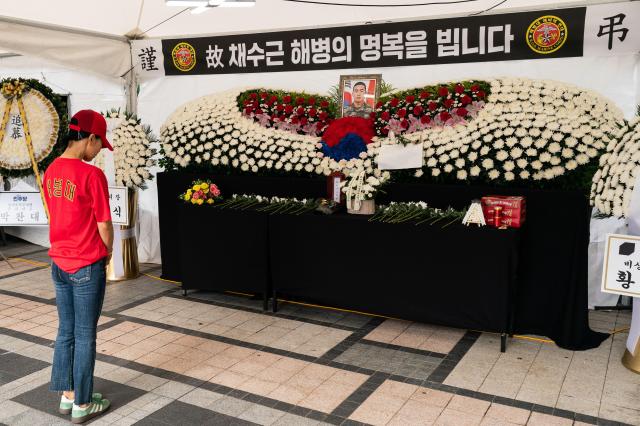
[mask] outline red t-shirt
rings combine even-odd
[[[111,221],[107,179],[103,172],[98,168],[77,159],[57,158],[47,169],[44,176],[44,192],[50,216],[50,236],[51,248],[48,254],[61,269],[69,273],[74,273],[81,268],[94,263],[108,255],[108,251],[99,234],[97,223]]]

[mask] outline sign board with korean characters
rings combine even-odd
[[[608,234],[605,249],[605,256],[603,264],[602,284],[601,289],[603,292],[635,297],[640,297],[640,236],[636,236],[612,234]]]
[[[128,191],[126,187],[109,186],[109,199],[112,219],[112,223],[116,225],[129,226],[129,219],[128,215],[129,211],[128,206]]]
[[[45,226],[49,224],[40,193],[36,191],[32,192],[3,192],[0,192],[0,226]]]

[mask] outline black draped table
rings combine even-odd
[[[404,318],[469,328],[473,320],[479,329],[501,331],[495,320],[503,314],[493,316],[487,313],[491,305],[482,305],[477,295],[484,295],[483,301],[489,299],[494,284],[481,281],[491,274],[507,278],[512,260],[505,260],[509,239],[520,240],[514,326],[515,333],[547,336],[565,349],[580,350],[596,347],[608,336],[589,329],[587,302],[587,260],[590,210],[586,195],[580,192],[424,184],[392,184],[385,188],[387,201],[425,201],[435,207],[467,208],[471,200],[486,195],[522,195],[527,197],[527,222],[521,231],[475,230],[456,225],[446,228],[438,241],[438,227],[368,223],[365,218],[341,215],[327,217],[311,215],[293,216],[267,216],[266,236],[263,232],[256,233],[256,242],[266,238],[271,259],[266,263],[229,262],[229,258],[257,252],[265,243],[258,242],[248,251],[243,251],[242,243],[251,238],[244,223],[229,217],[217,221],[215,209],[190,210],[177,197],[197,178],[214,180],[226,196],[236,193],[305,197],[326,197],[326,180],[315,179],[195,174],[171,172],[158,174],[158,189],[163,278],[187,282],[189,288],[249,291],[251,283],[255,292],[272,284],[277,291],[303,300],[320,301],[339,307],[356,307],[360,310]],[[203,273],[184,272],[191,267],[189,253],[203,260],[217,258],[219,268],[228,268],[226,273],[213,269],[205,280]],[[214,229],[219,226],[225,227],[226,237],[198,238],[201,224],[188,219],[191,212]],[[436,260],[448,259],[455,267],[447,274],[438,271],[438,282],[431,278]],[[467,244],[462,244],[463,256],[455,257],[454,235],[464,235]],[[497,239],[505,243],[497,254],[490,249]],[[221,246],[224,238],[237,239],[226,248]],[[450,301],[447,290],[461,288]],[[193,233],[194,239],[185,238],[184,232]],[[473,260],[476,270],[470,270],[469,258]],[[400,303],[406,291],[408,303]],[[464,308],[475,308],[471,315]],[[354,250],[360,251],[356,259]],[[408,227],[412,232],[401,231]]]
[[[296,216],[276,215],[269,217],[269,226],[273,287],[276,294],[298,300],[367,312],[373,312],[386,316],[467,329],[498,332],[504,337],[512,332],[512,324],[520,231],[470,227],[458,223],[443,228],[444,224],[416,225],[412,223],[392,224],[368,221],[368,217],[344,214],[327,216],[310,214]]]

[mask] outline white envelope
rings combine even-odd
[[[400,145],[384,145],[380,147],[380,152],[377,158],[378,167],[383,170],[413,169],[423,167],[423,148],[422,144],[410,144],[406,146]]]

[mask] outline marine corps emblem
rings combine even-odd
[[[556,16],[550,15],[546,15],[537,19],[528,27],[526,35],[527,43],[533,51],[542,54],[547,54],[552,53],[560,49],[564,44],[567,38],[568,33],[566,25],[564,21]]]
[[[194,68],[196,61],[195,49],[188,43],[184,42],[180,42],[173,48],[172,52],[172,56],[173,62],[176,68],[181,71],[187,72]]]

